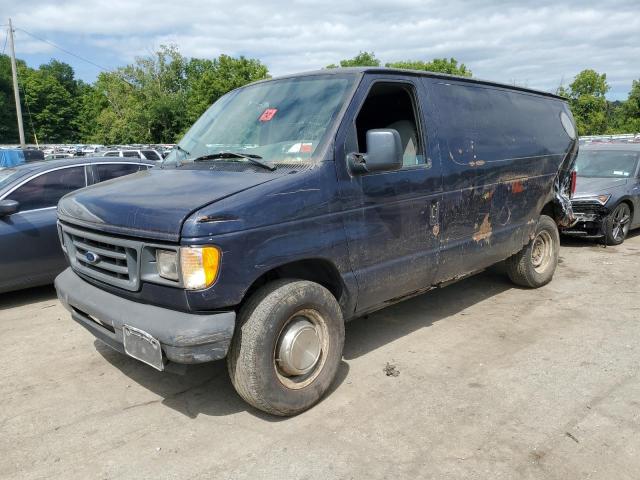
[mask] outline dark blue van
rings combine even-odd
[[[326,70],[259,82],[230,92],[214,104],[193,126],[160,167],[66,195],[59,203],[59,234],[71,266],[56,279],[57,294],[74,319],[108,345],[161,370],[177,364],[192,364],[227,358],[228,370],[237,392],[254,407],[276,415],[293,415],[314,405],[329,388],[341,360],[345,321],[472,274],[504,259],[509,277],[520,286],[539,287],[550,281],[557,265],[559,245],[558,226],[571,223],[570,172],[578,149],[575,126],[565,100],[553,95],[521,88],[437,74],[377,68]]]

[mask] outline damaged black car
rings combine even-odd
[[[607,245],[618,245],[622,243],[631,229],[640,227],[640,144],[595,144],[581,146],[576,165],[575,191],[572,197],[572,205],[576,220],[572,226],[564,230],[564,234],[603,239]]]

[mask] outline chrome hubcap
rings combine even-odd
[[[553,246],[552,240],[550,234],[546,231],[542,231],[535,238],[531,253],[531,257],[532,265],[537,272],[540,273],[544,272],[550,263],[552,258]]]
[[[317,364],[322,352],[321,339],[313,323],[302,317],[297,317],[290,322],[282,333],[277,353],[277,363],[282,372],[288,375],[304,375],[310,372]]]

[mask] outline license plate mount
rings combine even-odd
[[[127,325],[123,325],[123,341],[126,354],[138,360],[143,362],[160,371],[164,371],[164,364],[160,342],[156,338],[144,331]]]

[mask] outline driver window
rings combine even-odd
[[[417,115],[415,96],[412,86],[408,84],[392,83],[376,83],[370,91],[356,119],[356,124],[358,147],[358,151],[366,152],[366,132],[371,129],[396,129],[400,135],[403,151],[403,164],[405,168],[425,164],[425,159]]]
[[[7,197],[7,199],[18,201],[20,205],[20,212],[42,208],[55,207],[62,196],[73,191],[86,186],[84,166],[64,168],[45,173],[34,178],[18,188]]]

